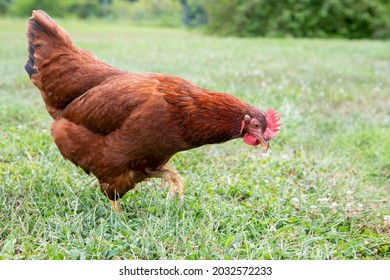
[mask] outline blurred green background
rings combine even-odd
[[[0,16],[8,16],[25,17],[30,15],[32,9],[42,9],[54,17],[101,18],[108,20],[125,20],[145,24],[168,26],[186,26],[192,28],[197,28],[209,33],[226,36],[256,36],[281,37],[360,38],[386,39],[390,37],[390,0],[384,0],[227,0],[77,0],[61,0],[57,1],[43,0],[0,0]]]

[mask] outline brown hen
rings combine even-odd
[[[164,74],[147,73],[141,74],[127,73],[98,60],[94,55],[75,46],[67,32],[58,25],[45,12],[35,10],[27,25],[28,51],[29,56],[25,68],[35,86],[39,88],[47,110],[54,120],[51,126],[51,134],[63,157],[96,176],[99,181],[101,190],[109,199],[114,211],[121,211],[119,199],[139,182],[152,177],[162,178],[162,188],[168,183],[170,197],[174,196],[176,186],[180,199],[184,199],[184,186],[179,176],[168,165],[168,161],[175,153],[208,144],[220,143],[237,138],[244,138],[245,143],[255,146],[261,144],[268,150],[269,141],[278,132],[280,115],[271,108],[266,113],[241,101],[232,95],[206,90],[178,77]]]

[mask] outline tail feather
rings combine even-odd
[[[36,58],[43,58],[49,56],[51,51],[55,50],[57,46],[67,46],[69,47],[73,45],[71,38],[67,32],[53,21],[53,19],[42,10],[34,10],[32,16],[29,20],[27,27],[28,49],[28,59],[26,63],[25,68],[30,77],[34,74],[38,73],[39,67],[43,62]]]
[[[34,74],[38,73],[36,69],[34,67],[34,60],[33,56],[30,56],[29,54],[29,58],[27,62],[24,67],[30,78],[31,80],[31,76]],[[31,51],[32,55],[33,55],[33,53],[35,52]],[[29,47],[29,51],[30,53],[30,49]]]
[[[100,61],[92,54],[75,46],[72,42],[70,35],[43,11],[39,10],[34,10],[31,17],[28,22],[26,35],[28,40],[28,57],[25,67],[26,71],[34,85],[39,88],[47,109],[54,119],[60,116],[64,108],[75,99],[113,75],[124,73],[124,72]]]
[[[35,36],[33,32],[29,31],[27,32],[28,42],[28,61],[26,62],[25,69],[27,72],[30,78],[30,80],[32,75],[37,73],[37,71],[34,67],[34,56],[35,50],[36,48],[34,44],[33,44]],[[29,25],[37,24],[35,20],[34,18],[30,19]]]

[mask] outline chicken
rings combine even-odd
[[[270,139],[274,137],[280,128],[280,115],[273,108],[265,112],[247,104],[228,94],[209,91],[178,77],[164,74],[150,73],[129,73],[115,68],[99,60],[92,54],[75,46],[69,34],[52,20],[44,11],[34,11],[27,24],[28,58],[25,68],[33,84],[39,89],[47,110],[53,119],[51,134],[62,156],[98,179],[102,193],[107,196],[114,211],[121,212],[119,200],[138,183],[148,178],[161,178],[163,190],[168,183],[170,197],[175,196],[175,189],[182,201],[184,197],[184,185],[179,175],[171,169],[168,163],[171,157],[178,152],[209,144],[220,143],[241,137],[246,144],[254,146],[261,145],[268,150]]]

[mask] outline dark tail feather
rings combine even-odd
[[[34,10],[32,16],[29,20],[27,26],[27,31],[26,33],[28,41],[28,59],[25,66],[25,69],[31,80],[31,76],[38,73],[38,67],[39,63],[36,63],[37,56],[36,52],[39,47],[39,56],[41,60],[46,56],[53,50],[54,50],[56,45],[59,44],[71,45],[72,43],[70,37],[65,30],[64,30],[55,23],[50,16],[43,11],[39,10]]]
[[[30,80],[32,75],[37,73],[37,71],[34,67],[34,53],[36,48],[34,44],[35,35],[30,28],[34,26],[38,25],[35,18],[31,17],[29,21],[27,30],[28,46],[28,59],[26,63],[25,67],[24,67],[30,78]]]
[[[34,67],[34,55],[35,47],[32,43],[31,44],[29,39],[28,50],[28,59],[24,67],[30,78],[31,80],[31,76],[34,74],[38,73],[36,69]],[[31,36],[29,33],[28,37],[33,36],[33,33],[31,33]]]

